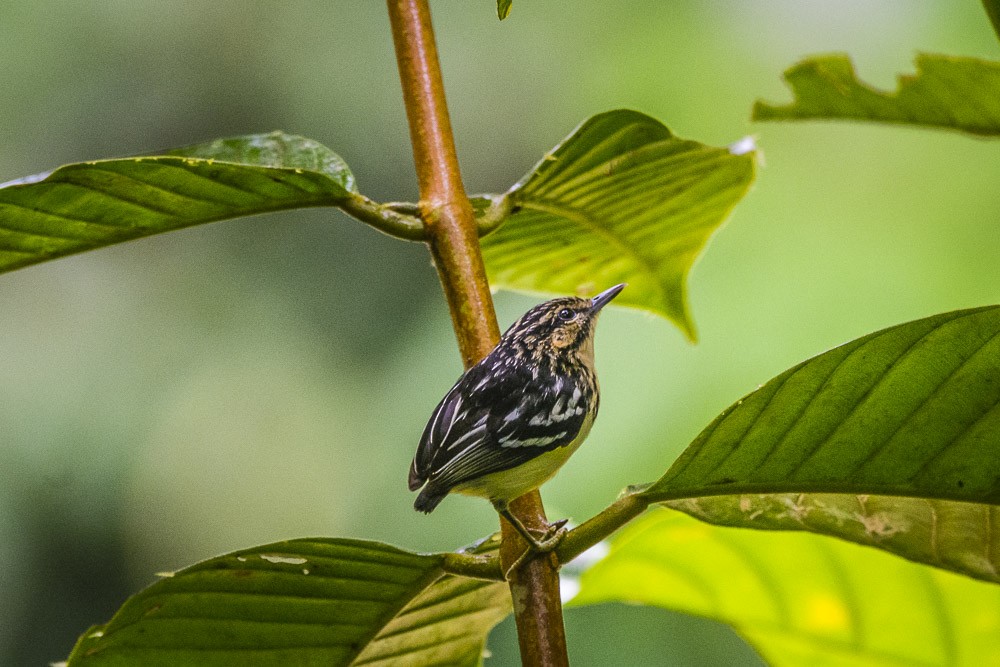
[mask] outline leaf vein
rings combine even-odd
[[[974,349],[957,365],[950,370],[919,403],[909,413],[883,441],[880,445],[874,448],[848,472],[848,476],[856,474],[868,463],[878,455],[887,445],[912,419],[925,406],[938,395],[944,386],[964,368],[984,348],[1000,336],[1000,329]],[[911,480],[940,455],[941,450],[924,462],[910,478]],[[986,411],[974,420],[970,427],[980,420],[1000,403],[995,402]],[[946,450],[961,434],[944,443],[942,450]]]

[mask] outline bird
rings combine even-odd
[[[536,552],[551,551],[561,538],[564,521],[554,523],[537,539],[508,508],[509,502],[549,481],[586,438],[599,410],[600,394],[594,366],[594,334],[599,312],[627,286],[623,282],[590,298],[561,297],[533,306],[506,331],[490,353],[465,372],[437,405],[424,429],[409,471],[409,490],[421,490],[414,504],[415,510],[430,514],[450,492],[487,498]]]

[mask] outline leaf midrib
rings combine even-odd
[[[537,199],[531,199],[520,203],[521,208],[550,214],[570,220],[586,228],[615,246],[620,252],[634,260],[647,275],[657,291],[657,300],[662,311],[667,312],[666,292],[658,277],[654,261],[640,253],[634,248],[594,220],[586,213],[552,201]]]

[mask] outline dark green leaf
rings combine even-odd
[[[996,33],[1000,38],[1000,0],[983,0],[983,5]]]
[[[1000,306],[945,313],[876,332],[829,351],[788,370],[730,407],[700,434],[662,478],[642,493],[651,502],[716,495],[811,492],[885,495],[1000,504]]]
[[[16,181],[0,188],[0,273],[55,258],[124,241],[207,222],[277,210],[313,206],[335,205],[355,195],[353,174],[338,156],[316,142],[300,137],[271,133],[216,141],[171,151],[165,155],[109,160],[66,165],[50,173]]]
[[[510,13],[512,4],[512,0],[497,0],[497,13],[498,17],[501,21],[505,19]]]
[[[882,92],[859,81],[848,56],[837,54],[809,58],[786,71],[784,75],[796,98],[792,104],[777,107],[758,100],[754,105],[753,120],[850,119],[913,125],[958,130],[978,135],[993,136],[1000,134],[1000,63],[971,58],[918,53],[916,60],[916,75],[899,76],[899,89],[893,93]]]
[[[760,529],[806,531],[839,537],[854,542],[883,549],[906,558],[995,583],[1000,583],[1000,507],[993,505],[899,497],[822,494],[748,494],[737,496],[720,496],[670,501],[667,505],[707,522],[719,525]]]
[[[732,625],[771,665],[795,667],[810,665],[978,667],[995,664],[1000,653],[1000,587],[892,557],[873,549],[808,534],[769,533],[714,527],[670,511],[657,510],[637,519],[613,539],[609,555],[582,575],[581,592],[572,604],[621,601],[653,605],[721,621]]]
[[[129,599],[108,624],[93,628],[81,638],[70,657],[69,665],[263,665],[438,664],[479,665],[487,631],[509,613],[509,595],[504,584],[442,575],[442,555],[416,555],[379,543],[340,539],[302,539],[258,547],[207,560],[164,579]]]
[[[749,145],[738,149],[716,148],[674,137],[663,124],[639,112],[620,110],[597,115],[583,123],[510,190],[503,201],[513,214],[500,228],[483,239],[483,253],[492,283],[501,287],[545,293],[591,293],[619,282],[629,282],[629,287],[614,303],[648,309],[672,319],[692,340],[695,335],[687,304],[686,282],[689,269],[709,239],[748,190],[755,176],[755,157]],[[477,210],[484,212],[488,201],[477,200]]]

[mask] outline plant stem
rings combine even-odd
[[[351,197],[341,200],[337,205],[346,213],[372,226],[388,235],[407,240],[421,241],[426,238],[425,228],[421,219],[414,215],[408,215],[388,205],[381,205],[360,194],[355,193]]]
[[[567,533],[565,537],[554,552],[559,564],[564,564],[570,562],[591,547],[608,537],[618,529],[646,510],[651,503],[639,493],[628,493],[617,500],[598,514]],[[447,573],[474,578],[503,581],[502,569],[495,554],[485,555],[458,553],[447,553],[442,566]]]
[[[497,554],[483,555],[456,553],[445,553],[442,563],[442,570],[447,573],[466,577],[496,581],[504,581],[502,569]]]
[[[464,365],[467,369],[488,354],[499,340],[499,330],[484,269],[472,207],[462,185],[427,0],[386,0],[389,13],[420,190],[420,210],[426,227],[425,234],[448,302]],[[554,557],[531,558],[511,574],[509,581],[523,665],[568,666],[557,570]],[[540,528],[547,525],[539,493],[534,491],[512,502],[509,509],[529,528]],[[527,546],[509,523],[502,521],[501,563],[507,568]]]
[[[419,206],[427,228],[427,238],[445,293],[465,366],[469,367],[490,352],[499,340],[499,332],[479,247],[473,210],[462,185],[427,2],[415,0],[387,0],[389,9],[421,198]]]
[[[568,563],[588,549],[607,537],[647,509],[650,503],[642,495],[630,494],[620,498],[598,514],[567,533],[555,552],[560,563]]]

